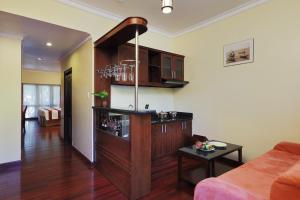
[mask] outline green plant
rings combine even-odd
[[[92,93],[93,95],[102,99],[102,100],[108,97],[109,95],[110,94],[106,91],[104,90],[96,93]]]

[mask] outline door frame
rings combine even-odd
[[[64,110],[65,112],[66,104],[66,99],[65,101],[66,97],[65,99],[66,95],[66,76],[71,74],[72,76],[72,68],[70,68],[64,71]],[[64,142],[70,142],[68,141],[67,140],[66,133],[67,119],[64,111]],[[71,130],[71,136],[72,134],[72,128]],[[73,139],[72,135],[71,138]],[[71,141],[70,141],[71,143],[73,142]]]

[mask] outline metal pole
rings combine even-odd
[[[138,85],[139,79],[138,81],[139,75],[138,77],[139,73],[139,49],[138,38],[139,36],[138,27],[136,28],[135,39],[135,111],[138,111]]]

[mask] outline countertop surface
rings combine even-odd
[[[98,110],[100,110],[110,112],[114,112],[122,114],[154,114],[157,112],[154,110],[131,110],[118,108],[114,108],[100,107],[94,106],[93,109]]]
[[[124,109],[118,108],[114,108],[98,107],[94,106],[93,109],[96,110],[100,110],[106,112],[118,113],[123,114],[142,114],[140,115],[147,114],[151,114],[151,124],[172,123],[170,122],[172,122],[188,120],[192,120],[193,118],[193,113],[181,112],[177,112],[177,116],[174,118],[173,118],[169,116],[168,117],[163,119],[159,118],[156,112],[156,110],[137,110],[139,111]]]
[[[193,118],[193,113],[179,112],[177,112],[177,116],[174,118],[168,117],[164,119],[160,119],[156,114],[154,115],[152,115],[151,123],[153,124],[168,123],[179,121],[192,120]]]

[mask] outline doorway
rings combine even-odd
[[[72,144],[72,68],[69,69],[65,71],[64,72],[64,141],[65,143]]]

